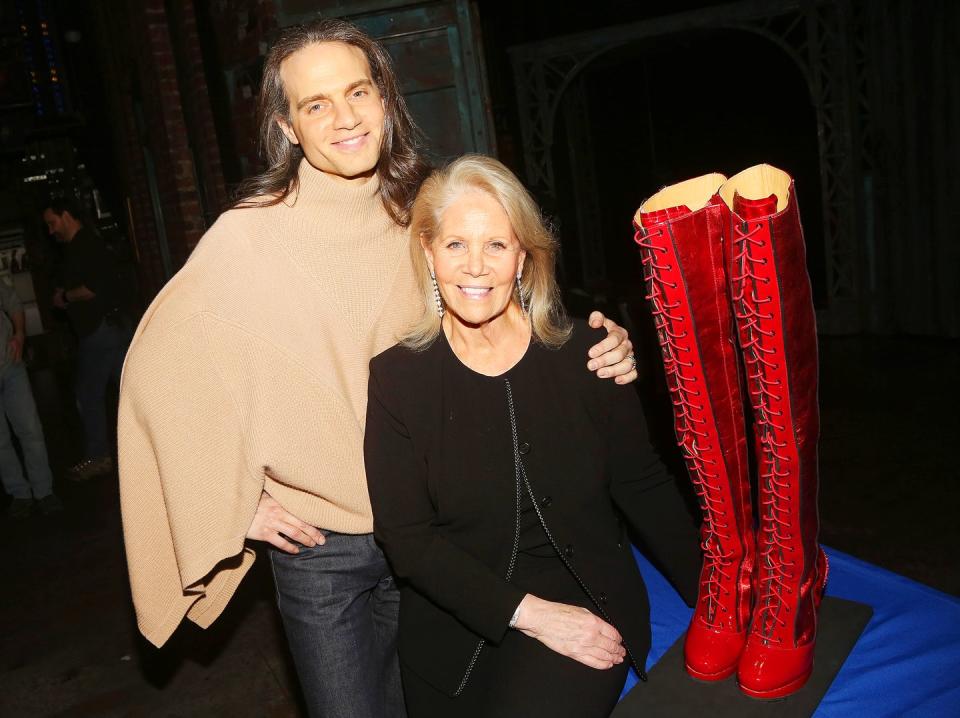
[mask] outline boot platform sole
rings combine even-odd
[[[725,680],[736,673],[737,665],[735,664],[717,673],[704,673],[693,668],[685,663],[685,670],[691,677],[698,681],[707,683]]]
[[[751,698],[758,700],[774,700],[784,698],[794,693],[806,684],[812,672],[812,666],[810,671],[788,683],[773,689],[762,691],[748,688],[738,682],[738,687],[743,694]]]

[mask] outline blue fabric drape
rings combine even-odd
[[[960,717],[960,599],[948,595],[835,550],[826,548],[830,563],[827,595],[859,602],[873,607],[874,615],[816,711],[815,718],[866,716],[877,718],[908,716]],[[653,639],[647,665],[648,670],[655,664],[686,629],[692,613],[656,569],[635,550],[635,554],[650,595]],[[624,695],[637,683],[637,677],[631,671],[624,689]]]

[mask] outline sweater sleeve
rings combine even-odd
[[[436,525],[436,513],[428,491],[426,460],[417,456],[397,401],[379,380],[375,361],[371,367],[365,438],[365,465],[373,512],[375,536],[382,546],[397,577],[408,582],[421,593],[479,635],[494,643],[499,643],[507,632],[509,620],[525,594],[472,555],[445,537]]]
[[[611,474],[611,491],[615,502],[651,554],[651,558],[666,572],[666,576],[688,606],[693,606],[697,596],[699,571],[702,559],[696,528],[675,483],[650,441],[646,421],[640,401],[632,387],[622,387],[608,382],[602,387],[609,405],[608,440]]]
[[[159,647],[169,638],[184,616],[203,627],[210,626],[223,609],[254,560],[254,552],[244,546],[245,535],[255,513],[262,487],[262,478],[255,475],[245,458],[244,431],[228,389],[208,355],[203,316],[198,314],[173,324],[145,319],[127,355],[121,385],[118,432],[121,505],[126,555],[138,626],[146,638]]]

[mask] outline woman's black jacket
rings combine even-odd
[[[508,621],[527,590],[505,579],[515,545],[517,480],[507,395],[509,381],[515,408],[519,451],[536,498],[558,546],[611,617],[634,657],[643,664],[650,642],[648,599],[613,504],[622,512],[689,605],[695,600],[701,555],[692,520],[670,476],[649,443],[645,420],[634,388],[602,380],[586,369],[587,350],[605,334],[577,321],[572,338],[557,351],[532,342],[523,358],[503,376],[486,378],[461,364],[442,335],[422,353],[395,346],[372,359],[365,438],[365,461],[376,535],[392,566],[402,590],[398,640],[401,660],[421,677],[451,696],[459,687],[481,638],[496,645],[508,629]]]

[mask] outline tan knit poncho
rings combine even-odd
[[[275,207],[229,210],[210,228],[184,268],[170,281],[145,313],[125,362],[119,413],[120,485],[125,543],[133,597],[140,630],[154,645],[163,645],[185,615],[205,628],[219,615],[253,561],[254,552],[243,544],[263,488],[286,509],[310,524],[344,533],[372,532],[372,518],[364,474],[362,447],[369,359],[394,343],[420,307],[408,253],[406,232],[391,221],[380,204],[376,178],[359,185],[329,177],[303,161],[300,168],[300,191]]]

